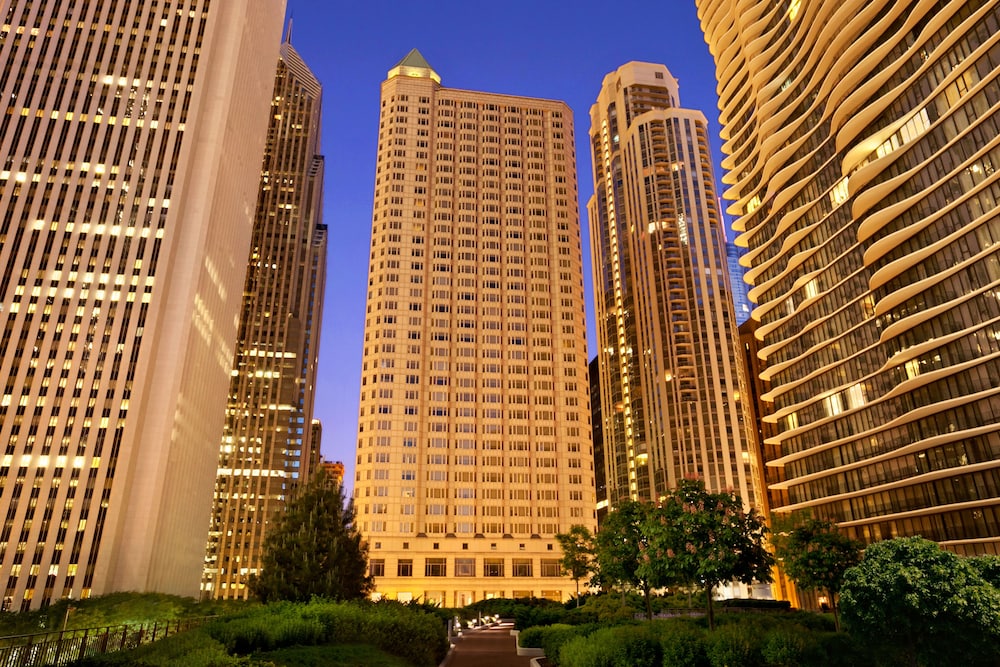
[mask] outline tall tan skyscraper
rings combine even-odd
[[[326,259],[326,228],[321,223],[323,160],[320,151],[321,85],[290,44],[290,27],[278,60],[255,219],[224,433],[222,441],[203,591],[214,598],[248,598],[247,577],[258,573],[267,526],[318,457],[312,420]]]
[[[745,2],[698,0],[699,15],[718,68],[729,201],[745,256],[763,376],[769,383],[768,471],[773,510],[784,513],[801,510],[838,522],[849,534],[871,541],[903,535],[923,535],[961,553],[997,553],[1000,548],[1000,206],[1000,4],[985,1]]]
[[[173,2],[15,2],[6,3],[0,31],[0,91],[6,111],[0,118],[0,383],[1,506],[5,519],[0,537],[0,581],[15,610],[66,596],[82,597],[114,590],[152,590],[196,596],[204,557],[205,520],[210,504],[233,351],[284,5],[279,1]]]
[[[416,49],[391,70],[383,84],[361,390],[355,501],[378,593],[399,599],[420,598],[456,606],[493,596],[541,596],[564,600],[574,591],[573,581],[561,576],[555,534],[577,523],[594,527],[594,496],[580,240],[572,115],[562,102],[447,89]]]
[[[680,108],[677,82],[664,66],[633,61],[606,76],[596,104],[591,109],[591,142],[596,190],[588,205],[593,260],[600,374],[601,411],[608,500],[612,506],[625,499],[656,500],[686,477],[699,477],[712,491],[735,490],[747,504],[757,503],[760,483],[754,467],[755,450],[744,422],[741,385],[742,366],[728,273],[723,220],[717,206],[706,121],[701,112]]]

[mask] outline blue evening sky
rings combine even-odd
[[[664,63],[679,81],[682,106],[705,112],[714,144],[717,180],[721,176],[714,67],[697,20],[694,0],[580,0],[512,0],[484,2],[480,0],[288,0],[293,19],[292,43],[324,85],[323,152],[326,158],[324,222],[328,225],[330,245],[316,412],[323,423],[323,453],[326,459],[345,461],[347,487],[353,487],[353,477],[370,232],[379,111],[379,87],[388,70],[412,48],[418,48],[447,87],[564,100],[574,111],[588,320],[589,357],[595,349],[586,202],[593,190],[588,144],[589,114],[604,76],[630,60]]]

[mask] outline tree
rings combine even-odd
[[[669,494],[644,526],[647,540],[643,548],[647,550],[644,560],[649,566],[641,570],[659,586],[668,581],[693,583],[702,587],[706,593],[709,627],[714,629],[713,590],[721,583],[734,580],[747,584],[771,581],[771,569],[775,560],[765,547],[766,526],[762,516],[753,509],[745,512],[741,498],[733,493],[709,493],[701,480],[682,480],[676,489]]]
[[[976,569],[980,576],[987,582],[991,584],[995,587],[1000,588],[1000,556],[994,555],[983,555],[967,559],[967,562]]]
[[[979,569],[965,559],[941,548],[935,543],[919,537],[891,539],[868,546],[862,562],[846,572],[841,592],[841,606],[845,624],[852,634],[868,640],[876,648],[885,647],[895,651],[904,664],[915,666],[952,664],[975,665],[992,665],[1000,651],[1000,591],[980,575]]]
[[[840,533],[835,525],[830,522],[814,519],[808,519],[801,525],[776,534],[773,540],[779,560],[783,563],[785,572],[801,589],[826,591],[833,612],[836,630],[840,630],[839,610],[838,600],[845,572],[861,561],[863,544]]]
[[[555,535],[563,552],[563,557],[560,563],[562,567],[573,579],[576,585],[576,595],[577,607],[580,607],[580,580],[587,576],[592,570],[592,562],[594,555],[593,537],[588,528],[582,525],[576,524],[571,527],[568,533]]]
[[[595,578],[602,587],[622,586],[623,595],[626,587],[635,587],[643,592],[647,616],[652,619],[652,609],[650,597],[651,584],[639,569],[640,554],[645,550],[646,537],[642,529],[647,516],[654,509],[651,504],[628,500],[619,504],[609,513],[595,538],[595,559],[597,567]]]
[[[367,546],[362,541],[354,523],[353,502],[345,503],[341,486],[332,482],[322,468],[288,503],[284,512],[274,519],[265,538],[260,577],[250,577],[250,591],[264,602],[280,600],[305,601],[314,596],[343,600],[363,598],[371,591],[373,584],[371,577],[367,575]]]

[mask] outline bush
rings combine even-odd
[[[407,661],[376,648],[365,645],[338,645],[334,646],[293,647],[256,655],[252,667],[294,666],[299,667],[357,667],[361,665],[368,667],[411,667]]]
[[[362,634],[361,641],[383,649],[393,654],[406,659],[416,665],[437,665],[444,659],[449,647],[444,625],[435,614],[415,612],[398,603],[388,601],[362,607]]]
[[[614,667],[660,667],[662,663],[662,652],[660,641],[651,635],[648,626],[623,626],[615,629],[614,636],[617,641],[614,653]]]
[[[480,601],[466,607],[464,616],[472,618],[479,613],[486,615],[494,615],[513,620],[517,629],[523,630],[533,626],[561,623],[569,613],[560,603],[540,598],[523,598],[513,599],[496,598]]]
[[[780,616],[782,622],[796,625],[800,627],[811,631],[824,633],[831,632],[835,632],[835,624],[831,614],[827,613],[825,614],[799,610],[794,610]]]
[[[818,642],[805,631],[797,628],[787,627],[773,630],[765,636],[761,649],[761,654],[765,665],[777,667],[794,667],[805,664],[812,665],[825,664],[825,660],[819,651]]]
[[[438,665],[446,655],[448,647],[444,624],[434,615],[411,609],[397,603],[341,603],[315,599],[307,604],[281,603],[252,609],[244,613],[221,618],[197,629],[148,645],[137,650],[97,657],[83,663],[89,667],[100,665],[209,665],[223,667],[250,663],[233,656],[248,656],[252,662],[255,654],[297,646],[312,646],[324,644],[367,644],[396,656],[417,667]]]
[[[135,650],[93,656],[73,663],[74,667],[170,667],[182,664],[186,667],[235,667],[244,662],[240,659],[229,655],[223,645],[201,630],[192,630],[145,645]]]
[[[814,635],[817,641],[819,653],[824,656],[826,660],[824,664],[830,667],[854,667],[858,665],[883,664],[875,660],[870,652],[863,648],[856,638],[842,632],[824,632]]]
[[[736,598],[724,600],[720,603],[721,607],[726,608],[749,609],[762,609],[784,611],[791,610],[790,602],[785,600],[779,600],[748,598]]]
[[[524,648],[542,648],[545,635],[554,628],[565,627],[565,626],[556,625],[552,626],[537,626],[529,628],[520,632],[518,638],[518,644]]]
[[[560,649],[558,663],[562,667],[613,667],[614,663],[613,647],[595,641],[590,637],[576,637],[566,642]]]
[[[587,637],[576,637],[568,639],[560,647],[557,664],[563,667],[659,667],[662,663],[662,652],[659,640],[652,632],[649,626],[628,625],[597,630]]]
[[[585,606],[578,609],[573,609],[566,612],[560,623],[576,626],[589,625],[599,625],[600,619],[597,613],[587,609]]]
[[[637,614],[642,612],[641,600],[635,596],[627,597],[623,603],[621,596],[614,594],[604,594],[587,600],[585,605],[580,609],[595,617],[598,622],[606,624],[611,623],[619,623],[633,620]],[[634,606],[637,601],[640,607]]]
[[[253,613],[221,619],[205,627],[207,633],[223,645],[229,653],[239,655],[248,655],[252,653],[295,645],[313,645],[326,642],[330,636],[321,622],[314,618],[303,617],[301,605],[288,604],[270,605]]]
[[[164,594],[121,592],[77,600],[64,599],[55,601],[45,608],[29,612],[14,612],[0,613],[0,636],[37,633],[60,629],[66,620],[68,629],[92,628],[126,624],[131,625],[161,623],[178,619],[211,616],[257,606],[243,601],[208,601],[199,603],[196,599]],[[72,610],[67,617],[67,609],[71,605]]]
[[[711,667],[757,667],[761,664],[760,655],[760,640],[758,635],[749,624],[732,623],[718,627],[709,637],[706,651]]]
[[[683,619],[660,621],[654,625],[654,630],[659,637],[663,656],[662,663],[663,667],[707,667],[708,663],[706,652],[706,632],[690,622]]]
[[[518,638],[519,646],[526,648],[542,648],[550,663],[554,665],[559,665],[559,652],[563,644],[576,637],[586,635],[591,628],[584,626],[573,626],[565,624],[556,624],[549,626],[535,626],[522,631]]]
[[[673,609],[693,609],[704,610],[707,604],[706,595],[703,589],[695,590],[678,590],[663,596],[652,598],[652,606],[655,613],[659,613],[668,612]]]

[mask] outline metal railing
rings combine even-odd
[[[197,627],[217,617],[211,616],[137,625],[123,625],[0,637],[0,667],[40,667],[50,665],[64,665],[90,656],[130,649]]]

